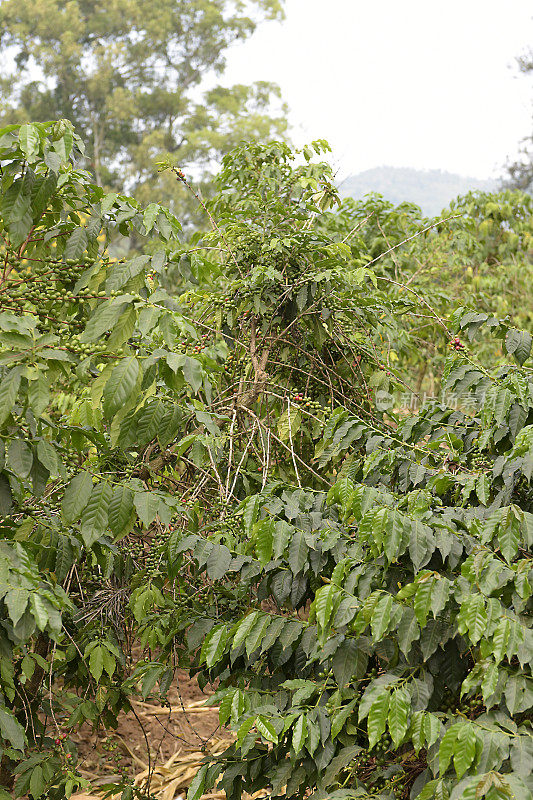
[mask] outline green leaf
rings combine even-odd
[[[520,519],[521,513],[518,509],[516,514],[512,505],[502,518],[498,527],[498,540],[500,549],[507,562],[510,563],[517,553],[520,542]]]
[[[187,791],[187,800],[199,800],[204,793],[205,783],[207,772],[209,765],[205,764],[199,769],[191,782]]]
[[[30,783],[30,790],[33,800],[38,800],[38,798],[42,796],[46,788],[47,783],[44,778],[43,769],[40,765],[35,766],[31,772]]]
[[[475,644],[479,641],[485,632],[487,624],[487,615],[484,598],[481,594],[477,593],[467,598],[462,604],[457,619],[459,630],[462,634],[468,631],[471,642]]]
[[[278,740],[278,736],[276,731],[271,722],[261,715],[256,718],[255,722],[255,726],[261,737],[267,741],[277,744]]]
[[[20,126],[19,133],[19,146],[26,160],[30,162],[34,161],[33,156],[39,151],[39,134],[36,128],[33,124],[24,124]]]
[[[323,636],[328,629],[334,612],[341,598],[341,594],[338,587],[332,584],[320,588],[316,593],[313,604],[315,611],[316,620]]]
[[[215,544],[206,562],[206,570],[208,575],[211,580],[219,580],[227,573],[232,561],[232,555],[229,549],[224,545],[219,545]]]
[[[334,502],[340,505],[342,509],[344,517],[346,517],[353,502],[355,486],[352,480],[348,477],[343,477],[337,481],[333,487],[329,491],[327,497],[328,504]]]
[[[331,785],[339,773],[353,762],[357,755],[361,752],[362,748],[357,745],[353,745],[344,748],[333,758],[325,770],[321,781],[322,785],[326,788]],[[336,792],[332,795],[327,795],[340,798],[348,795],[338,795]]]
[[[80,342],[85,343],[96,341],[101,338],[103,334],[113,328],[121,315],[127,307],[127,303],[118,298],[103,302],[98,305],[95,311],[89,319],[83,332],[80,336]]]
[[[68,573],[74,562],[75,558],[74,550],[67,536],[60,536],[56,550],[56,556],[54,570],[58,581],[61,582],[67,577]]]
[[[121,484],[113,488],[113,493],[109,504],[108,513],[109,526],[115,537],[118,537],[128,528],[134,512],[134,494],[131,488],[123,484]]]
[[[442,779],[434,779],[426,783],[421,792],[417,795],[416,800],[434,800],[448,800],[449,793]]]
[[[87,504],[93,488],[92,477],[88,472],[82,472],[75,476],[70,482],[65,490],[61,505],[62,514],[65,522],[71,523],[78,519]]]
[[[207,635],[201,650],[200,659],[201,663],[205,661],[207,667],[209,668],[219,661],[225,649],[226,643],[228,639],[228,632],[225,624],[220,624],[213,627]]]
[[[245,696],[241,690],[236,690],[233,695],[231,702],[231,720],[233,724],[237,724],[247,709],[247,705]]]
[[[44,631],[49,621],[49,616],[44,601],[38,593],[34,592],[31,596],[31,604],[33,615],[39,630]]]
[[[408,694],[405,689],[400,688],[391,693],[388,714],[388,725],[391,737],[396,747],[403,741],[408,727],[408,718],[410,707],[410,699]]]
[[[510,755],[512,770],[518,774],[526,778],[530,777],[533,773],[533,738],[529,735],[521,735],[513,737]]]
[[[17,476],[24,478],[29,475],[33,462],[33,454],[31,449],[27,443],[21,439],[18,438],[11,441],[8,452],[8,462],[9,466]]]
[[[149,255],[140,255],[128,260],[116,262],[112,267],[106,281],[106,292],[114,292],[121,288],[132,278],[139,274],[147,265],[150,260]]]
[[[57,476],[59,472],[59,460],[55,448],[48,442],[42,439],[37,442],[37,454],[40,461],[52,476]]]
[[[522,366],[529,357],[531,353],[532,341],[532,337],[530,333],[524,330],[520,330],[512,328],[508,331],[505,341],[506,349],[508,353],[513,354],[519,366]]]
[[[435,538],[433,532],[429,527],[418,520],[412,520],[411,523],[409,545],[409,550],[415,571],[418,572],[427,562],[431,556],[435,548]]]
[[[121,315],[112,330],[106,344],[109,351],[115,350],[123,345],[133,335],[137,319],[137,311],[133,306],[129,306]]]
[[[362,678],[368,662],[368,655],[364,653],[353,638],[350,638],[345,640],[337,650],[332,661],[332,666],[335,679],[341,688],[345,686],[351,679],[354,674],[357,679]]]
[[[387,631],[390,623],[393,604],[392,596],[387,594],[387,595],[380,597],[373,610],[371,618],[371,626],[372,636],[375,642],[381,640]]]
[[[6,517],[10,514],[12,507],[12,493],[9,481],[6,475],[0,472],[0,515]]]
[[[304,745],[307,737],[307,721],[305,715],[300,715],[297,720],[293,728],[292,746],[296,754],[300,752]]]
[[[490,497],[490,493],[491,483],[489,477],[486,475],[480,475],[476,482],[476,493],[479,500],[484,506],[488,505]]]
[[[236,743],[239,748],[249,733],[255,722],[254,716],[251,716],[242,723],[239,727],[237,733],[237,738]]]
[[[414,597],[413,606],[418,622],[421,627],[425,626],[431,605],[432,593],[435,581],[434,577],[430,574],[426,574],[422,578],[418,577],[416,592]]]
[[[5,374],[0,384],[0,426],[4,423],[10,414],[18,394],[21,377],[21,367],[16,367]]]
[[[242,505],[243,511],[243,516],[244,530],[247,535],[250,535],[253,527],[257,519],[258,511],[259,511],[260,495],[254,495],[245,499]]]
[[[195,359],[190,357],[186,357],[182,369],[184,377],[194,393],[198,392],[202,385],[203,376],[201,363]]]
[[[418,756],[419,751],[423,748],[425,743],[424,728],[424,721],[425,711],[416,711],[412,717],[409,731],[409,735],[412,741],[415,752]]]
[[[455,748],[460,728],[458,725],[454,725],[446,731],[441,741],[439,748],[439,771],[441,776],[443,776],[447,769],[451,761]]]
[[[428,748],[434,744],[438,739],[442,728],[442,724],[438,718],[433,714],[429,712],[424,712],[424,719],[423,724],[426,747]]]
[[[99,683],[104,667],[103,646],[98,645],[91,650],[89,660],[89,671],[97,683]]]
[[[49,405],[50,399],[50,395],[48,381],[43,373],[38,373],[36,379],[29,382],[28,393],[29,404],[36,417],[40,417]]]
[[[25,745],[25,732],[23,726],[19,723],[11,712],[0,704],[0,732],[3,738],[11,743],[12,747],[17,750],[23,750]]]
[[[259,611],[253,611],[243,618],[238,624],[232,642],[232,649],[237,649],[244,641],[253,628],[259,617]]]
[[[108,419],[125,406],[135,388],[139,374],[140,368],[139,363],[135,357],[131,356],[120,361],[113,369],[109,378],[104,387],[103,394],[103,407],[104,413]]]
[[[405,535],[405,523],[401,516],[395,511],[389,511],[387,514],[387,526],[383,544],[383,548],[389,562],[394,562],[400,554]]]
[[[81,535],[85,545],[88,549],[96,541],[100,538],[106,529],[108,522],[108,509],[112,496],[112,491],[110,487],[107,483],[103,482],[94,486],[89,499],[82,514],[81,523]]]
[[[4,602],[7,608],[9,616],[14,626],[15,626],[23,615],[31,595],[28,590],[21,587],[16,587],[9,590],[4,597]]]
[[[473,726],[466,724],[461,728],[457,737],[457,742],[454,748],[454,757],[453,755],[454,767],[458,778],[461,778],[465,772],[473,763],[476,753],[476,746],[477,738]]]
[[[514,398],[509,389],[503,388],[498,390],[494,404],[494,417],[497,424],[501,426],[505,420]]]
[[[266,520],[260,522],[255,525],[255,548],[257,556],[262,566],[265,566],[272,558],[275,524],[273,520]]]
[[[385,731],[387,723],[390,696],[388,690],[383,690],[372,704],[368,715],[367,728],[369,743],[369,748],[372,749]]]
[[[145,227],[147,235],[151,231],[158,216],[160,212],[161,208],[158,204],[154,203],[150,203],[144,210],[143,219],[143,223]]]
[[[288,563],[291,570],[295,575],[299,573],[307,563],[307,558],[309,549],[303,535],[299,530],[293,536],[289,544],[288,559]]]
[[[112,677],[115,671],[116,667],[116,659],[114,655],[107,647],[103,646],[102,649],[102,653],[103,663],[104,669],[109,676]]]
[[[78,227],[73,230],[66,243],[64,254],[65,259],[70,259],[79,260],[83,254],[87,246],[87,233],[85,227]]]
[[[481,683],[482,696],[485,704],[495,690],[499,676],[499,672],[497,664],[493,662],[489,663],[484,672],[483,679]]]
[[[134,504],[138,515],[145,528],[148,528],[155,518],[159,508],[161,500],[159,496],[150,492],[135,492],[134,497]]]
[[[301,426],[302,420],[301,412],[292,407],[291,407],[289,411],[288,407],[280,416],[277,427],[278,435],[282,442],[289,441],[295,437]]]
[[[239,693],[239,689],[235,690],[231,689],[230,691],[227,691],[219,702],[219,721],[221,725],[225,725],[230,718],[233,699],[235,695]]]

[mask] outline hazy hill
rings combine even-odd
[[[386,199],[396,203],[407,201],[415,203],[420,206],[426,215],[431,216],[438,214],[452,199],[471,190],[477,189],[491,191],[497,188],[496,181],[475,179],[439,170],[420,170],[412,168],[404,168],[383,166],[367,170],[347,178],[340,184],[340,193],[342,197],[351,197],[358,199],[370,192],[377,192],[383,195]]]

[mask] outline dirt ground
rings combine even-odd
[[[218,753],[229,743],[229,734],[218,726],[218,709],[203,709],[203,703],[213,693],[207,689],[202,693],[194,679],[190,679],[186,671],[179,671],[177,684],[168,693],[170,708],[161,707],[152,702],[133,704],[134,713],[122,714],[116,730],[94,732],[87,726],[78,733],[75,739],[78,748],[80,773],[96,787],[117,778],[122,770],[139,782],[148,769],[154,770],[154,793],[163,800],[173,800],[186,794],[178,790],[188,785],[200,762],[203,748]],[[79,794],[77,800],[88,796]]]

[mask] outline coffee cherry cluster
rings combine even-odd
[[[222,297],[216,297],[212,299],[212,304],[216,307],[221,307],[226,309],[235,308],[237,304],[236,299],[229,296],[224,296]]]
[[[230,351],[228,355],[224,364],[224,370],[227,372],[234,371],[240,367],[244,364],[246,360],[246,356],[243,354],[239,356],[234,351]]]
[[[79,342],[79,337],[74,337],[70,338],[68,345],[68,350],[82,356],[93,356],[106,351],[108,346],[103,342],[99,343],[94,343],[88,344]]]
[[[346,302],[342,300],[334,295],[332,295],[325,299],[323,305],[332,311],[346,310]]]
[[[484,455],[480,453],[473,455],[471,461],[471,465],[475,468],[480,470],[487,469],[491,466]]]
[[[232,294],[228,294],[220,296],[215,296],[210,299],[210,304],[216,308],[222,308],[228,310],[233,309],[237,309],[242,301],[254,296],[258,291],[242,287]],[[247,317],[252,313],[248,308],[241,311],[242,316]]]
[[[210,340],[211,336],[210,333],[204,333],[201,337],[199,342],[192,346],[191,351],[195,354],[201,353],[204,349],[210,345]]]
[[[449,690],[447,690],[443,697],[441,705],[442,709],[452,714],[460,714],[467,716],[472,714],[484,706],[480,698],[473,697],[461,700],[453,693]]]
[[[292,402],[311,412],[317,412],[322,410],[322,404],[318,401],[312,399],[308,396],[296,391],[292,397]]]
[[[461,351],[465,350],[465,346],[462,343],[458,337],[454,337],[451,341],[450,343],[450,347],[456,351]]]
[[[383,776],[378,777],[372,784],[372,793],[374,794],[377,792],[384,794],[389,794],[394,791],[397,794],[401,793],[404,788],[407,776],[397,775],[393,777],[387,778]]]
[[[116,741],[108,737],[109,738],[104,739],[101,745],[102,748],[107,755],[107,760],[113,763],[115,771],[121,775],[122,779],[127,779],[127,767],[122,763],[123,759]]]
[[[378,666],[374,666],[368,671],[366,676],[365,677],[372,680],[376,678],[379,674],[380,670]]]
[[[376,744],[372,751],[372,753],[376,759],[376,763],[380,765],[384,764],[386,760],[385,756],[390,750],[392,745],[392,741],[390,737],[385,733],[381,738]]]
[[[174,528],[172,525],[167,529],[157,529],[153,530],[152,535],[151,547],[144,556],[144,566],[147,572],[147,576],[153,578],[161,574],[161,565],[167,546],[169,538]]]

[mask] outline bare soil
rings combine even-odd
[[[170,708],[159,706],[154,701],[133,703],[134,712],[121,714],[117,730],[92,731],[88,725],[84,726],[75,737],[79,757],[78,761],[80,772],[96,786],[108,781],[124,768],[131,779],[148,768],[167,763],[173,755],[178,763],[182,757],[189,761],[191,753],[211,749],[218,746],[220,751],[223,739],[229,740],[229,733],[220,728],[218,721],[218,709],[206,709],[201,706],[213,692],[207,689],[202,693],[195,679],[191,679],[186,671],[179,670],[177,683],[168,692]]]

